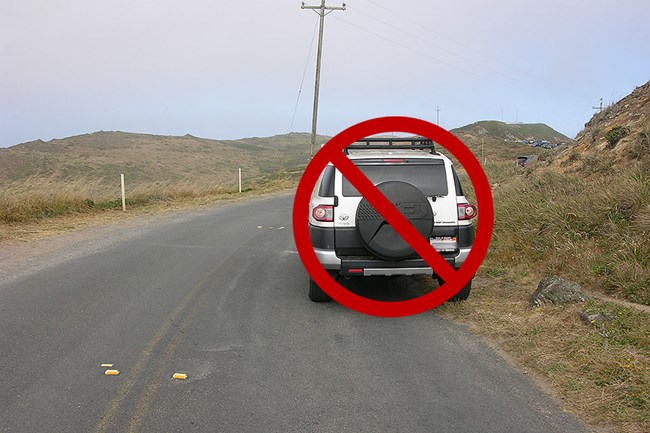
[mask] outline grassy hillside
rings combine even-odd
[[[574,142],[561,149],[544,151],[526,168],[516,167],[512,160],[512,144],[484,139],[487,163],[483,166],[492,185],[495,209],[495,226],[489,252],[476,278],[473,294],[467,303],[444,305],[438,312],[467,324],[476,332],[490,337],[525,369],[544,378],[560,395],[563,406],[604,431],[650,432],[650,314],[648,308],[638,304],[650,305],[650,123],[650,86],[649,82],[591,119]],[[570,305],[546,305],[531,310],[529,300],[541,278],[554,274],[579,283],[592,298],[588,302]],[[462,138],[477,155],[481,137]],[[579,314],[600,314],[603,320],[584,321]]]
[[[450,131],[461,138],[468,138],[479,139],[481,138],[507,140],[509,141],[531,139],[544,140],[555,143],[560,142],[567,142],[571,140],[564,135],[545,124],[541,123],[521,124],[508,124],[503,122],[486,120],[467,125]]]
[[[0,150],[0,222],[23,223],[49,217],[74,213],[93,213],[121,207],[119,181],[121,172],[125,174],[127,201],[130,207],[202,196],[220,197],[237,190],[238,168],[242,168],[243,189],[268,189],[269,183],[286,186],[282,179],[296,180],[307,162],[310,137],[308,133],[295,133],[263,138],[256,137],[230,141],[205,139],[191,136],[176,137],[102,131],[48,142],[35,141]],[[318,136],[318,142],[323,142],[326,138]]]
[[[567,148],[538,171],[531,174],[531,180],[538,183],[544,198],[551,203],[547,206],[557,217],[548,224],[548,232],[571,234],[571,248],[564,247],[567,257],[579,255],[581,265],[576,270],[585,282],[602,288],[606,292],[637,303],[650,304],[650,193],[650,81],[615,104],[594,115],[577,137],[575,144]]]
[[[47,142],[35,141],[0,150],[0,181],[3,185],[29,182],[33,179],[47,179],[51,182],[67,182],[86,181],[113,186],[120,173],[125,173],[131,184],[139,185],[143,183],[192,181],[208,183],[212,185],[235,181],[240,166],[248,179],[278,171],[285,167],[294,167],[307,162],[309,134],[295,133],[265,138],[249,138],[231,141],[204,139],[188,135],[180,137],[102,131]]]
[[[636,303],[650,305],[650,225],[650,82],[592,118],[574,142],[553,151],[515,146],[511,143],[492,138],[512,126],[497,122],[479,122],[460,129],[466,133],[459,135],[481,161],[492,185],[495,204],[495,232],[486,265],[498,270],[520,273],[535,269],[538,275],[557,274],[576,281],[593,290]],[[537,156],[525,170],[515,166],[514,159],[524,152]],[[610,142],[615,131],[624,133],[614,145]],[[482,129],[485,139],[466,132]]]
[[[287,178],[296,179],[307,161],[310,136],[306,133],[294,133],[262,138],[256,137],[230,141],[200,138],[189,135],[179,137],[132,133],[99,131],[98,132],[44,142],[39,140],[0,150],[0,221],[15,223],[27,222],[58,215],[92,212],[103,209],[120,208],[119,174],[125,173],[127,200],[131,206],[182,198],[231,192],[236,189],[238,168],[242,167],[244,189],[261,187],[266,183]],[[495,161],[512,161],[522,152],[542,155],[545,151],[503,141],[500,137],[486,134],[479,141],[468,134],[462,137],[482,161],[491,163]],[[321,144],[328,138],[319,136],[317,140]]]

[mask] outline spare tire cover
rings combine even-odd
[[[364,197],[359,204],[356,214],[357,229],[363,244],[370,252],[383,259],[395,261],[405,259],[415,255],[414,250],[401,236]],[[429,239],[433,230],[434,223],[432,210],[429,201],[419,189],[409,183],[398,181],[387,181],[377,185],[377,189],[398,209],[425,239]]]

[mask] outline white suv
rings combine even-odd
[[[436,152],[432,141],[424,137],[396,138],[369,137],[347,147],[346,152],[351,161],[359,168],[449,263],[456,269],[462,265],[470,251],[474,238],[474,227],[471,220],[477,215],[476,208],[466,200],[457,174],[450,159]],[[428,274],[443,282],[357,190],[331,163],[324,170],[316,184],[310,200],[309,225],[311,241],[320,263],[333,277],[386,276]],[[330,297],[310,278],[309,296],[312,301],[319,302],[329,301]],[[451,300],[466,300],[472,288],[470,280]]]

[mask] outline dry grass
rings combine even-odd
[[[492,185],[495,208],[495,226],[490,249],[477,277],[473,294],[466,303],[442,305],[438,310],[442,315],[467,324],[478,334],[486,335],[513,358],[516,363],[550,383],[562,399],[564,407],[588,422],[608,431],[625,432],[650,432],[650,314],[612,302],[597,300],[566,306],[545,306],[531,310],[527,302],[542,277],[555,274],[580,283],[588,292],[615,297],[642,304],[650,304],[650,164],[650,157],[647,153],[624,164],[613,165],[606,156],[594,154],[575,155],[573,171],[544,162],[553,158],[541,153],[538,161],[525,169],[515,167],[511,153],[504,157],[492,156],[484,167]],[[604,323],[585,323],[579,318],[582,311],[609,314],[614,319]],[[467,196],[474,196],[466,175],[461,173]]]
[[[543,166],[529,169],[520,169],[507,162],[486,164],[485,169],[492,184],[495,207],[495,224],[492,242],[486,265],[492,268],[515,268],[521,270],[533,268],[545,275],[556,274],[576,281],[590,289],[633,302],[650,305],[650,198],[650,172],[644,169],[642,162],[621,166],[609,167],[606,173],[586,174],[582,171],[561,174],[556,168]]]
[[[614,304],[595,301],[567,306],[545,306],[531,310],[528,305],[528,298],[536,287],[539,275],[485,267],[476,281],[474,293],[466,303],[446,304],[437,309],[442,315],[468,324],[472,330],[493,340],[521,366],[542,377],[553,386],[561,398],[565,409],[575,413],[591,424],[618,432],[650,432],[650,315]],[[611,322],[586,324],[578,316],[581,311],[607,313],[615,317]]]
[[[238,186],[233,184],[219,184],[211,185],[195,182],[184,182],[180,183],[164,182],[139,184],[126,191],[127,212],[122,212],[122,204],[119,195],[119,185],[111,189],[105,188],[101,182],[69,182],[63,183],[49,179],[33,179],[28,183],[15,186],[0,193],[0,241],[24,241],[48,236],[85,226],[104,223],[137,215],[199,206],[226,200],[237,200],[267,193],[295,188],[302,170],[296,168],[269,176],[250,180],[244,184],[242,193],[238,193]]]

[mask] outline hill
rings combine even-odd
[[[596,114],[586,123],[584,128],[577,136],[574,144],[564,151],[555,159],[554,164],[570,169],[582,169],[590,171],[599,171],[608,170],[612,165],[638,163],[649,158],[650,152],[650,81],[638,87],[630,94]]]
[[[545,140],[554,143],[567,142],[572,140],[545,124],[541,123],[521,124],[510,124],[498,121],[488,120],[476,122],[459,128],[453,129],[449,131],[463,139],[493,139],[510,141],[525,140]]]
[[[212,185],[236,182],[237,170],[241,167],[246,178],[262,176],[288,168],[304,165],[308,159],[310,135],[306,133],[293,133],[262,138],[256,137],[237,140],[215,140],[190,136],[162,136],[136,133],[99,131],[92,133],[44,142],[40,140],[16,145],[6,149],[0,149],[0,184],[8,185],[19,184],[24,185],[46,179],[51,183],[84,182],[94,182],[100,185],[114,185],[120,173],[125,173],[131,185],[161,182],[187,182],[208,183]],[[319,142],[323,142],[325,137],[318,137]]]
[[[559,152],[549,154],[518,175],[504,171],[498,180],[501,184],[494,192],[495,199],[508,206],[499,210],[504,213],[494,225],[513,238],[504,247],[505,259],[514,256],[527,257],[526,267],[535,261],[535,266],[552,274],[565,275],[587,286],[600,288],[606,293],[634,302],[650,305],[650,222],[650,82],[637,88],[630,94],[591,118],[577,137],[575,141]],[[528,211],[522,215],[515,212],[505,213],[506,208],[516,209],[521,207],[523,202]]]
[[[589,120],[574,143],[538,154],[538,159],[525,167],[518,167],[511,161],[504,161],[503,155],[523,147],[510,142],[484,139],[486,156],[489,148],[495,157],[482,165],[491,183],[494,207],[494,228],[488,253],[477,274],[476,287],[481,287],[467,303],[442,307],[453,317],[470,325],[472,329],[491,338],[522,364],[546,378],[557,388],[566,407],[605,431],[650,432],[650,320],[647,307],[650,303],[650,146],[650,86],[648,82]],[[529,300],[540,279],[554,275],[577,282],[592,299],[573,305],[548,305],[531,310]],[[478,132],[486,133],[491,129],[480,127],[480,122],[461,129],[472,129],[475,143]],[[490,122],[499,129],[490,131],[503,137],[503,124]],[[473,142],[458,134],[471,148]],[[479,208],[479,228],[483,209]]]
[[[92,182],[100,185],[113,186],[120,173],[125,173],[131,185],[167,182],[196,182],[214,185],[234,182],[240,166],[247,178],[263,176],[285,169],[303,165],[307,162],[310,137],[308,133],[292,133],[270,137],[255,137],[236,140],[218,140],[195,137],[191,135],[179,136],[165,136],[115,131],[100,131],[46,142],[40,140],[20,144],[0,150],[0,183],[7,187],[19,185],[24,189],[47,178],[48,183]],[[498,146],[498,141],[532,138],[546,140],[569,139],[544,124],[531,124],[511,125],[494,121],[482,121],[452,130],[478,153],[477,145],[484,141],[491,147]],[[321,144],[328,138],[320,135],[317,141]]]

